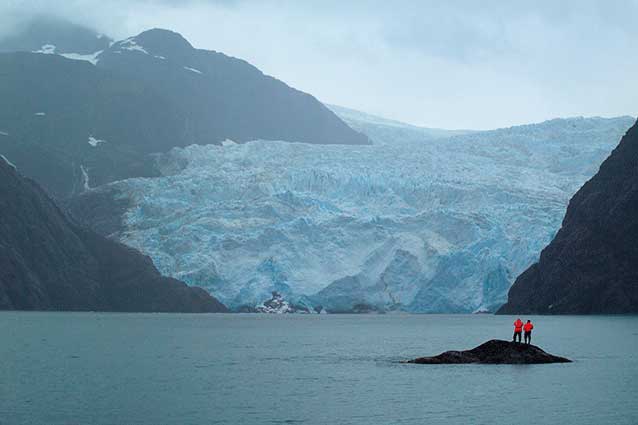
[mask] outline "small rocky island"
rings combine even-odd
[[[407,361],[404,363],[423,364],[469,364],[473,363],[484,364],[536,364],[559,363],[568,363],[572,361],[568,359],[550,354],[536,346],[500,340],[491,340],[473,349],[464,351],[448,351],[433,357],[423,357]]]

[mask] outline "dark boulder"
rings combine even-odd
[[[467,364],[471,363],[488,364],[535,364],[558,363],[567,363],[572,361],[569,359],[549,354],[537,346],[500,340],[491,340],[473,349],[464,351],[448,351],[433,357],[423,357],[407,361],[406,363],[421,364]]]

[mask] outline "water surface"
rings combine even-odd
[[[638,424],[637,382],[638,374],[638,317],[531,317],[536,326],[533,342],[550,352],[576,360],[573,364],[502,366],[470,365],[404,365],[397,361],[453,349],[468,349],[490,338],[510,339],[512,317],[481,315],[337,315],[333,316],[199,315],[69,313],[0,313],[0,424],[385,424],[531,424],[550,423],[573,424]]]

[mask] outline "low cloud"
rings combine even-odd
[[[50,14],[84,24],[116,38],[121,38],[151,27],[165,27],[181,32],[197,47],[216,50],[246,59],[264,71],[327,102],[352,107],[421,125],[450,128],[491,128],[535,121],[561,116],[588,115],[607,116],[636,113],[638,59],[633,53],[638,33],[634,20],[638,13],[638,0],[610,2],[592,0],[566,1],[507,2],[487,0],[400,2],[375,1],[347,2],[330,0],[302,2],[274,0],[181,1],[173,0],[70,0],[63,2],[10,0],[0,7],[0,36],[16,29],[26,18],[35,14]]]

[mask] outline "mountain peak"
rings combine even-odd
[[[147,30],[128,40],[134,40],[137,44],[141,46],[150,53],[157,55],[168,56],[174,55],[183,52],[193,50],[193,46],[179,33],[164,29],[155,28],[153,29]]]

